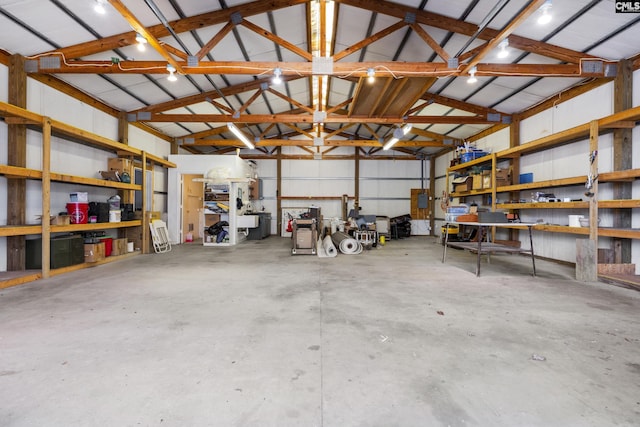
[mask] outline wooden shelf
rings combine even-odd
[[[495,208],[502,209],[515,209],[513,210],[522,209],[566,209],[589,208],[589,202],[584,201],[582,202],[537,202],[515,203],[509,203],[497,204]]]
[[[534,230],[559,233],[582,235],[588,236],[590,232],[589,227],[575,227],[547,224],[539,224],[534,227]],[[625,229],[605,227],[598,227],[598,236],[605,237],[636,239],[640,239],[640,229]]]
[[[129,221],[101,223],[74,224],[66,225],[51,225],[51,233],[66,232],[95,231],[100,230],[123,228],[134,227],[142,225],[142,220],[132,220],[134,221]]]
[[[142,185],[104,180],[104,179],[91,178],[55,173],[50,173],[50,179],[55,182],[72,183],[92,186],[118,189],[125,190],[142,190]],[[23,178],[28,179],[41,180],[43,175],[42,171],[38,170],[4,165],[0,165],[0,175],[3,175],[9,178]]]
[[[492,193],[492,189],[482,189],[480,190],[473,190],[466,192],[454,192],[449,195],[452,197],[467,197],[477,195],[490,194]]]
[[[42,233],[42,226],[39,224],[35,225],[8,225],[0,226],[0,237],[17,236],[40,234]]]
[[[515,184],[507,186],[497,187],[496,192],[511,192],[535,189],[559,187],[575,185],[586,183],[587,175],[564,178],[533,182],[534,183]],[[610,182],[619,182],[632,181],[640,178],[640,169],[633,169],[624,171],[608,172],[599,174],[598,179],[599,183]]]
[[[471,167],[481,165],[487,163],[491,163],[494,158],[494,154],[488,154],[488,155],[463,163],[452,166],[448,168],[448,172],[453,172],[470,168]]]

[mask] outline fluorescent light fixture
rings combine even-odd
[[[470,69],[469,74],[470,74],[468,79],[467,82],[467,83],[472,84],[477,82],[477,78],[475,76],[477,69],[475,66]]]
[[[375,80],[375,70],[372,68],[368,68],[367,73],[368,79],[368,83],[372,84]]]
[[[410,124],[406,124],[401,128],[396,128],[393,133],[393,137],[383,146],[383,150],[387,150],[391,148],[393,146],[403,137],[408,134],[411,129],[412,129],[412,125]]]
[[[388,150],[393,146],[399,141],[399,138],[393,137],[383,146],[383,150]]]
[[[167,71],[169,72],[169,76],[166,78],[170,81],[173,82],[177,81],[177,78],[175,74],[176,70],[174,66],[170,64],[167,64]]]
[[[145,46],[147,43],[147,41],[141,34],[137,33],[135,39],[137,43],[137,47],[139,51],[143,51],[145,50]]]
[[[96,0],[96,4],[94,7],[94,11],[100,14],[105,14],[106,12],[104,5],[105,0]]]
[[[250,149],[254,149],[255,147],[244,133],[237,127],[233,123],[229,122],[227,125],[228,129],[239,139]]]
[[[281,76],[282,72],[280,68],[275,68],[274,70],[274,74],[272,79],[272,83],[275,85],[278,85],[282,83],[282,81]]]
[[[508,38],[505,38],[499,45],[500,50],[497,56],[502,59],[506,58],[509,56],[509,52],[506,48],[510,45],[509,44]]]
[[[540,7],[541,14],[536,22],[540,25],[544,25],[549,23],[552,19],[552,15],[550,14],[550,10],[552,6],[552,1],[550,0],[546,0],[544,4]]]

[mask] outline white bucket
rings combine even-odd
[[[110,223],[114,223],[121,222],[121,211],[119,210],[110,210],[109,213],[109,221]]]
[[[128,242],[127,245],[127,251],[130,252],[134,252],[134,242]]]
[[[580,220],[581,219],[585,217],[582,215],[569,215],[569,226],[572,227],[581,227]]]

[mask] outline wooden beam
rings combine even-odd
[[[416,34],[417,34],[446,62],[451,58],[446,51],[428,34],[428,32],[423,29],[422,26],[416,23],[412,23],[411,27]]]
[[[242,105],[238,111],[240,114],[244,113],[251,103],[252,103],[263,93],[262,89],[259,89]]]
[[[342,51],[335,54],[333,56],[334,61],[339,61],[344,58],[381,39],[391,34],[400,29],[404,28],[408,24],[403,21],[399,21],[384,29],[351,46],[348,47]]]
[[[306,51],[274,34],[250,22],[245,19],[240,23],[245,27],[250,30],[268,39],[282,47],[298,55],[304,59],[311,62],[313,58],[310,52]]]
[[[339,3],[402,19],[409,13],[415,15],[417,23],[431,27],[437,28],[468,36],[474,35],[479,29],[478,25],[459,20],[446,16],[383,0],[335,0]],[[510,35],[510,45],[515,48],[570,63],[577,64],[584,58],[597,58],[594,56],[523,37]],[[482,40],[492,40],[500,33],[497,29],[485,28],[477,37]]]
[[[301,4],[306,4],[309,0],[259,0],[230,7],[169,22],[170,27],[178,34],[229,22],[233,14],[241,14],[243,18]],[[68,60],[100,53],[135,44],[135,31],[131,31],[88,42],[78,44],[57,50]],[[171,35],[163,24],[147,27],[147,31],[157,39]]]
[[[224,27],[209,40],[199,51],[196,55],[199,61],[206,56],[225,36],[235,28],[235,24],[231,22],[227,22]]]
[[[231,115],[201,114],[152,114],[149,119],[139,119],[140,122],[182,122],[187,123],[199,122],[224,123],[228,122],[241,123],[279,123],[283,122],[296,123],[314,123],[314,119],[313,115],[307,114],[284,114],[262,115],[255,114],[247,115],[243,115],[235,118]],[[421,124],[496,124],[496,122],[488,120],[486,117],[472,116],[412,116],[407,119],[400,117],[373,117],[353,116],[349,117],[340,115],[341,116],[329,116],[325,118],[324,123],[351,123],[400,124],[404,123]]]
[[[313,108],[303,104],[288,96],[272,88],[268,88],[267,91],[271,93],[292,104],[293,105],[310,113],[313,114],[314,112]]]
[[[183,74],[182,63],[175,60],[173,56],[169,53],[156,37],[150,32],[147,29],[138,19],[120,0],[107,0],[115,10],[120,13],[136,32],[143,36],[152,47],[173,66],[174,66],[177,72]]]
[[[543,5],[546,0],[533,0],[513,19],[494,37],[488,42],[486,46],[465,65],[462,70],[462,74],[468,74],[472,67],[476,67],[487,54],[494,49],[513,32],[517,28]]]
[[[366,77],[368,68],[376,69],[376,77],[400,78],[405,77],[439,77],[464,75],[461,70],[448,68],[448,64],[440,62],[392,62],[338,62],[333,64],[333,71],[329,76],[340,77]],[[166,61],[134,61],[127,60],[115,64],[110,61],[75,61],[61,64],[56,68],[39,68],[38,74],[166,74]],[[510,76],[575,77],[591,77],[606,78],[604,66],[600,72],[586,72],[577,64],[528,64],[484,63],[477,65],[476,76]],[[173,59],[169,62],[178,64],[183,74],[215,74],[258,75],[282,66],[280,62],[213,61],[202,61],[195,67],[189,67],[185,61],[178,62]],[[288,62],[285,68],[281,68],[283,76],[314,76],[313,64],[309,62]],[[603,61],[604,65],[617,63],[610,61]]]

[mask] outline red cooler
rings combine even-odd
[[[67,212],[70,216],[70,222],[74,224],[84,224],[88,223],[89,204],[87,203],[71,202],[73,203],[67,203],[66,208]]]

